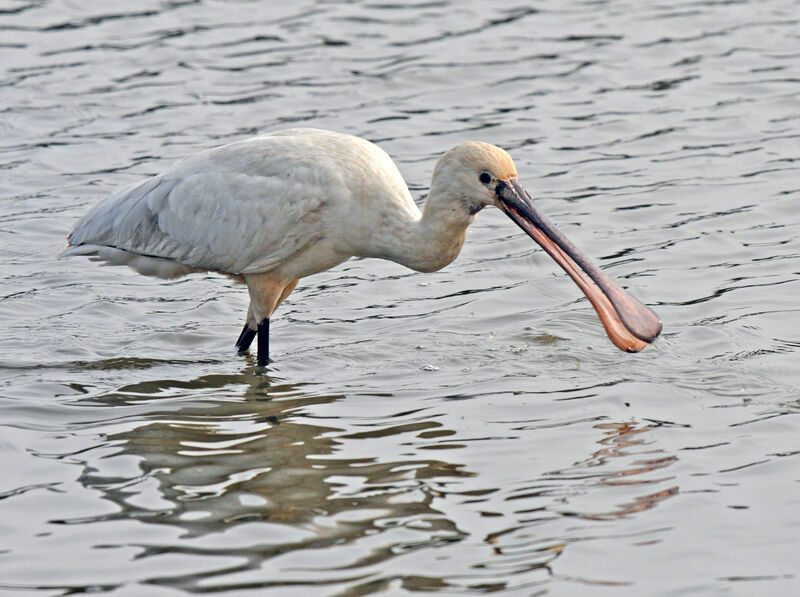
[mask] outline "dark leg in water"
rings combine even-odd
[[[251,329],[247,323],[246,323],[235,345],[239,353],[247,351],[256,335],[257,331]]]
[[[268,317],[258,324],[258,353],[257,364],[260,366],[267,366],[269,359],[269,325],[270,321]]]

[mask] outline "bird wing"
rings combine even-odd
[[[336,191],[335,181],[321,180],[332,174],[312,160],[303,160],[280,149],[280,143],[268,141],[261,143],[254,139],[207,151],[177,163],[160,175],[129,187],[107,198],[87,213],[76,225],[69,237],[70,246],[90,245],[111,247],[140,255],[169,259],[191,267],[240,274],[267,271],[315,241],[322,232],[319,227],[319,213],[330,193]]]

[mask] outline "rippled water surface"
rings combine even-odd
[[[789,0],[706,2],[545,1],[539,2],[105,2],[6,0],[0,4],[0,585],[2,594],[172,595],[187,592],[288,595],[450,594],[553,595],[787,595],[800,593],[800,139],[800,4]],[[102,197],[201,149],[289,126],[314,126],[357,134],[377,142],[396,159],[416,198],[424,199],[434,161],[446,148],[473,138],[508,148],[529,190],[560,229],[664,319],[664,333],[654,346],[631,356],[609,344],[587,300],[541,251],[496,209],[482,212],[459,259],[439,273],[417,274],[389,262],[356,259],[302,282],[272,322],[272,363],[265,373],[232,349],[247,307],[246,290],[211,273],[164,282],[60,254],[73,221]]]

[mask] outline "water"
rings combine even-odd
[[[0,593],[56,595],[80,592],[121,595],[233,592],[238,595],[500,594],[505,595],[788,595],[800,592],[799,547],[800,275],[800,26],[796,1],[717,2],[451,2],[102,2],[12,0],[0,6],[0,331]],[[299,125],[336,129],[373,139],[394,156],[417,197],[424,198],[434,160],[448,147],[472,138],[508,148],[529,190],[560,229],[663,318],[665,332],[654,346],[635,356],[614,350],[581,293],[532,242],[495,209],[482,212],[460,258],[442,271],[425,276],[379,261],[353,261],[302,282],[273,322],[272,364],[266,374],[232,350],[247,306],[246,292],[225,278],[204,274],[164,283],[78,259],[58,259],[71,223],[100,198],[195,151],[265,131]]]

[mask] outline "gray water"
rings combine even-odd
[[[0,590],[10,595],[227,593],[261,595],[785,595],[800,594],[800,124],[800,4],[787,0],[640,2],[609,1],[471,2],[101,2],[11,0],[0,4]],[[272,321],[272,363],[265,372],[232,350],[247,308],[246,290],[212,273],[163,282],[77,258],[58,258],[73,222],[100,198],[202,149],[291,125],[330,128],[375,140],[395,158],[416,197],[424,199],[434,160],[451,146],[470,139],[496,143],[512,153],[526,187],[565,234],[664,319],[664,332],[655,345],[633,356],[611,346],[587,301],[552,261],[497,210],[482,211],[460,258],[439,273],[417,274],[389,262],[357,259],[303,281]]]

